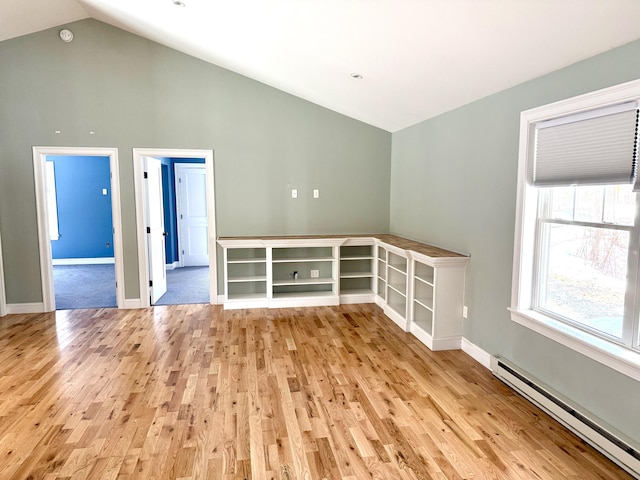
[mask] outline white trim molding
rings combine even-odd
[[[461,349],[468,355],[487,369],[491,369],[491,355],[479,347],[463,337],[461,341]]]
[[[110,157],[112,215],[116,286],[116,296],[118,308],[122,308],[124,301],[124,273],[121,210],[118,152],[117,148],[78,147],[46,147],[34,146],[32,150],[33,154],[39,248],[39,254],[41,269],[41,280],[44,311],[55,311],[55,299],[53,279],[53,268],[46,197],[45,164],[47,155],[86,156],[95,156]]]
[[[119,308],[126,309],[137,309],[144,308],[144,306],[143,306],[140,298],[136,298],[132,299],[125,299],[123,305]]]
[[[7,304],[7,314],[21,314],[42,313],[46,312],[43,302],[36,302],[32,303],[25,303]]]
[[[0,317],[5,316],[7,313],[6,295],[5,288],[4,272],[2,251],[1,234],[0,237]]]
[[[519,156],[516,205],[511,305],[509,309],[513,321],[634,379],[640,380],[640,353],[626,347],[610,342],[535,311],[533,295],[535,268],[535,248],[538,190],[527,183],[527,173],[533,158],[533,137],[536,123],[542,121],[640,99],[640,79],[625,83],[525,111],[521,113],[520,123]]]
[[[115,264],[115,257],[98,257],[96,258],[70,258],[52,259],[52,263],[54,266],[59,265],[92,265]]]
[[[139,282],[141,309],[151,306],[149,294],[149,271],[148,267],[149,259],[147,244],[145,218],[145,199],[143,179],[144,157],[197,158],[204,158],[206,171],[206,187],[208,231],[209,270],[210,304],[219,303],[217,281],[217,242],[215,210],[214,169],[214,155],[213,150],[179,149],[143,148],[134,148],[133,152],[135,201],[136,205]]]

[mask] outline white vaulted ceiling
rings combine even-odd
[[[183,0],[186,6],[177,6],[170,0],[1,0],[0,5],[0,41],[83,18],[92,17],[267,84],[341,113],[392,132],[504,89],[639,38],[640,0]],[[351,78],[352,73],[361,74],[363,79]]]

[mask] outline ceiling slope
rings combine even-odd
[[[184,0],[184,7],[174,5],[173,0],[64,0],[55,3],[64,7],[61,12],[51,12],[48,23],[43,20],[52,8],[42,8],[52,2],[45,0],[9,0],[0,4],[0,19],[17,16],[16,24],[24,23],[24,33],[89,16],[228,69],[380,128],[393,132],[488,95],[640,38],[637,20],[640,16],[640,0],[399,0]],[[44,12],[39,22],[32,21],[19,12],[24,2]],[[352,73],[359,73],[364,78],[354,79]]]

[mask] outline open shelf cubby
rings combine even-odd
[[[419,302],[414,302],[413,313],[413,323],[430,335],[432,335],[433,329],[433,311],[425,307]]]
[[[408,264],[407,258],[403,257],[392,252],[388,252],[388,266],[398,271],[407,274],[407,262]]]

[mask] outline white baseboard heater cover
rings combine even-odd
[[[636,478],[640,478],[640,448],[634,446],[632,441],[594,417],[587,412],[580,411],[561,395],[500,357],[492,357],[491,369],[495,376],[543,410],[585,441],[616,463]]]

